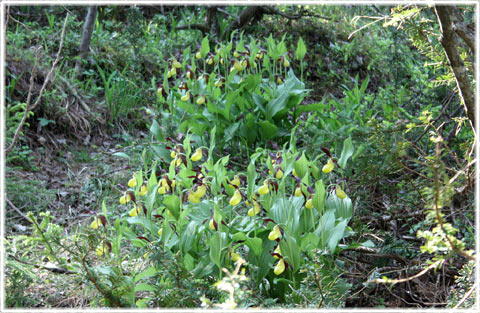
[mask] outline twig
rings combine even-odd
[[[331,19],[324,16],[319,15],[311,12],[306,12],[305,14],[289,15],[280,11],[275,8],[267,6],[266,6],[262,8],[264,8],[266,14],[276,14],[284,17],[290,19],[299,19],[303,17],[315,17],[327,20],[331,20]]]
[[[371,25],[378,22],[379,21],[386,19],[383,17],[379,17],[379,18],[375,20],[364,25],[350,34],[347,39],[350,40],[353,35],[358,32],[365,28],[366,28]]]
[[[36,268],[47,270],[53,273],[64,274],[78,274],[78,273],[62,268],[51,266],[47,266],[36,264],[22,260],[15,256],[16,255],[8,254],[8,257],[13,259],[21,263],[32,266]]]
[[[378,249],[365,247],[361,246],[356,248],[348,249],[343,250],[342,252],[347,251],[353,251],[369,255],[370,256],[382,258],[387,258],[394,259],[405,265],[409,262],[403,257],[399,255],[390,253],[388,254],[380,253]]]
[[[211,29],[207,26],[202,24],[190,24],[186,25],[177,26],[175,29],[176,30],[198,30],[202,31],[202,34],[206,34]]]
[[[29,222],[31,225],[32,223],[32,221],[23,213],[7,198],[5,196],[5,200],[10,206],[12,208],[25,220]]]
[[[5,151],[5,156],[12,150],[18,140],[19,136],[29,114],[40,102],[44,91],[53,74],[54,70],[60,59],[60,55],[63,45],[66,27],[69,16],[68,12],[64,22],[64,23],[61,35],[59,49],[57,53],[57,56],[53,63],[51,68],[41,88],[38,96],[35,102],[30,106],[33,83],[35,73],[36,65],[37,60],[38,62],[38,57],[36,58],[34,66],[30,80],[30,86],[26,104],[26,109],[21,121],[16,130],[14,136],[10,145]]]
[[[434,268],[444,260],[438,260],[427,267],[415,275],[413,276],[401,279],[376,279],[368,281],[368,283],[389,283],[394,284],[401,283],[412,280],[421,276],[428,272],[430,270]]]

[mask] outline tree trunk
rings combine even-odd
[[[216,38],[220,38],[220,28],[217,17],[217,6],[210,6],[207,8],[207,12],[205,20],[205,25],[211,29],[209,30],[215,34]]]
[[[75,69],[75,73],[78,75],[82,67],[82,60],[86,59],[89,50],[90,44],[97,13],[97,6],[89,6],[85,19],[82,36],[82,40],[79,49],[79,55],[78,53],[79,58],[76,62]]]
[[[452,19],[454,12],[452,6],[435,6],[435,10],[438,18],[442,33],[441,43],[453,70],[462,101],[463,101],[467,115],[471,122],[473,128],[475,131],[475,99],[473,87],[465,67],[465,65],[460,56],[458,48],[460,46]]]

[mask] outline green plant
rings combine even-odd
[[[324,253],[332,255],[339,251],[338,242],[349,233],[347,225],[352,216],[352,202],[343,190],[346,186],[334,174],[333,168],[338,166],[338,173],[343,173],[349,159],[354,151],[350,139],[346,140],[340,158],[335,158],[328,153],[328,162],[321,170],[318,164],[320,155],[310,162],[304,153],[297,152],[292,141],[290,148],[276,151],[258,150],[251,157],[246,173],[227,170],[229,156],[224,156],[214,163],[213,154],[215,147],[215,127],[212,132],[210,146],[193,148],[190,134],[181,143],[169,138],[170,144],[154,151],[162,156],[132,175],[127,184],[128,188],[120,199],[120,204],[126,208],[116,219],[105,209],[101,216],[110,216],[111,223],[104,227],[106,243],[117,258],[121,258],[123,246],[127,243],[133,244],[132,257],[148,259],[158,249],[172,255],[181,272],[190,273],[195,280],[213,277],[219,280],[223,278],[222,268],[228,268],[240,257],[246,260],[245,268],[250,278],[263,294],[285,300],[285,296],[291,293],[288,285],[298,288],[304,274],[299,271],[305,260],[303,254],[311,255],[316,248]],[[140,277],[153,277],[163,265],[154,262],[159,258],[152,258],[153,265],[141,273]],[[101,228],[101,221],[97,217],[92,224],[93,229]],[[100,246],[101,254],[108,256]],[[140,283],[140,279],[132,278],[134,282]]]
[[[134,106],[137,105],[139,95],[141,91],[134,82],[128,80],[123,76],[128,67],[125,67],[121,73],[114,71],[108,75],[97,65],[98,72],[102,80],[104,86],[105,100],[110,123],[113,123],[119,119],[125,118],[128,113],[130,113]]]
[[[182,64],[175,58],[171,58],[162,83],[158,90],[158,99],[169,108],[171,116],[178,120],[181,132],[190,131],[200,136],[213,127],[217,128],[217,140],[221,146],[228,143],[233,147],[242,144],[252,147],[256,144],[271,140],[285,141],[294,125],[299,105],[307,93],[303,83],[296,77],[290,66],[289,55],[283,40],[277,43],[271,36],[267,40],[267,49],[258,46],[253,38],[247,45],[241,35],[233,50],[233,40],[226,44],[217,46],[214,53],[210,51],[210,45],[207,37],[203,39],[200,50],[192,57],[189,50],[184,51]]]

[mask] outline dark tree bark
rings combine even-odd
[[[215,35],[218,39],[220,36],[220,27],[218,22],[217,13],[217,7],[215,6],[210,6],[207,8],[207,12],[205,22],[206,26],[210,28],[210,29]]]
[[[467,115],[472,125],[472,127],[475,131],[475,97],[473,87],[467,72],[465,65],[460,56],[458,48],[460,45],[457,35],[455,31],[455,26],[452,19],[454,15],[454,6],[439,6],[435,6],[435,10],[438,18],[442,33],[441,42],[453,71],[460,94],[460,96],[463,101]]]
[[[85,19],[82,36],[82,40],[79,49],[79,55],[78,53],[79,58],[76,62],[75,69],[75,73],[79,73],[81,69],[82,65],[82,60],[86,59],[89,50],[90,44],[97,13],[97,6],[89,6]]]

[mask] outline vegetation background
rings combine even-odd
[[[5,37],[4,146],[5,222],[5,308],[119,307],[326,308],[473,308],[478,291],[474,197],[475,181],[475,24],[478,5],[402,5],[168,6],[64,6],[3,4]]]

